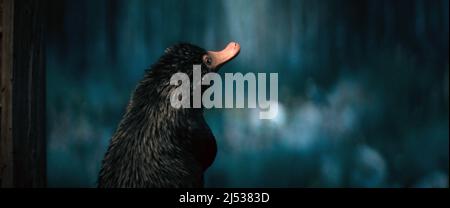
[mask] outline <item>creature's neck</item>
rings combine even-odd
[[[169,87],[172,87],[167,83],[163,83],[154,78],[147,77],[139,83],[128,106],[126,114],[123,123],[129,124],[135,128],[132,129],[141,129],[147,131],[162,131],[166,129],[166,131],[179,132],[186,128],[188,123],[199,119],[203,121],[203,109],[198,109],[192,108],[186,109],[182,108],[178,109],[174,108],[170,103]]]
[[[155,114],[150,118],[155,118],[153,116],[162,117],[157,121],[164,121],[175,122],[175,126],[179,122],[186,123],[185,119],[188,118],[194,119],[195,118],[203,118],[203,108],[184,108],[182,107],[178,109],[172,106],[170,102],[171,93],[176,87],[170,84],[165,78],[158,77],[150,72],[149,71],[141,82],[140,82],[135,91],[130,104],[131,110],[140,111],[145,110],[147,114]]]

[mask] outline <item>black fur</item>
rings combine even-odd
[[[202,69],[206,73],[208,69],[202,62],[202,56],[207,53],[204,49],[188,44],[179,44],[167,49],[162,57],[146,73],[142,81],[140,81],[132,96],[125,114],[112,138],[108,149],[103,161],[97,185],[103,188],[114,187],[203,187],[203,173],[213,162],[216,152],[216,146],[215,139],[203,117],[203,109],[175,109],[170,104],[170,93],[176,86],[170,85],[170,77],[177,72],[187,72],[192,78],[192,68],[194,64],[202,64]]]

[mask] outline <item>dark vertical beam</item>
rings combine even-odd
[[[1,67],[0,75],[1,81],[0,91],[1,119],[0,124],[1,128],[0,137],[0,183],[1,187],[13,187],[13,154],[12,131],[12,58],[12,33],[13,1],[1,0],[2,14],[2,21],[1,26],[2,30]]]
[[[8,165],[6,174],[11,174],[2,180],[2,186],[25,187],[42,187],[46,185],[46,153],[45,148],[46,144],[45,133],[45,67],[44,46],[45,0],[3,0],[4,6],[4,27],[2,61],[2,84],[5,88],[5,93],[2,92],[2,100],[7,108],[2,113],[2,120],[8,129],[2,128],[2,142],[6,143],[5,149],[6,160]]]

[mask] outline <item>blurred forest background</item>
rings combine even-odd
[[[219,151],[215,162],[206,173],[206,187],[448,187],[449,149],[449,0],[343,0],[339,1],[293,0],[278,1],[274,0],[166,0],[162,1],[140,0],[51,0],[48,21],[47,55],[48,169],[48,187],[94,187],[102,159],[110,139],[118,124],[133,90],[147,68],[161,55],[166,47],[181,41],[190,42],[207,49],[220,49],[230,41],[240,42],[242,50],[238,57],[223,68],[221,72],[278,72],[280,111],[275,120],[260,121],[256,109],[214,109],[206,111],[206,118],[217,139]]]

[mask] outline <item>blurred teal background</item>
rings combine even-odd
[[[48,186],[53,187],[94,187],[102,159],[110,139],[123,114],[132,91],[147,69],[163,52],[165,48],[180,41],[193,43],[207,49],[220,49],[231,41],[240,42],[242,50],[239,56],[223,68],[221,72],[278,72],[280,111],[276,119],[269,121],[258,120],[258,111],[251,109],[215,109],[206,111],[206,118],[217,139],[219,151],[215,161],[206,174],[206,187],[448,187],[449,153],[449,0],[343,0],[339,1],[293,0],[216,0],[169,0],[161,1],[139,0],[52,0],[48,17],[47,57],[48,167]]]

